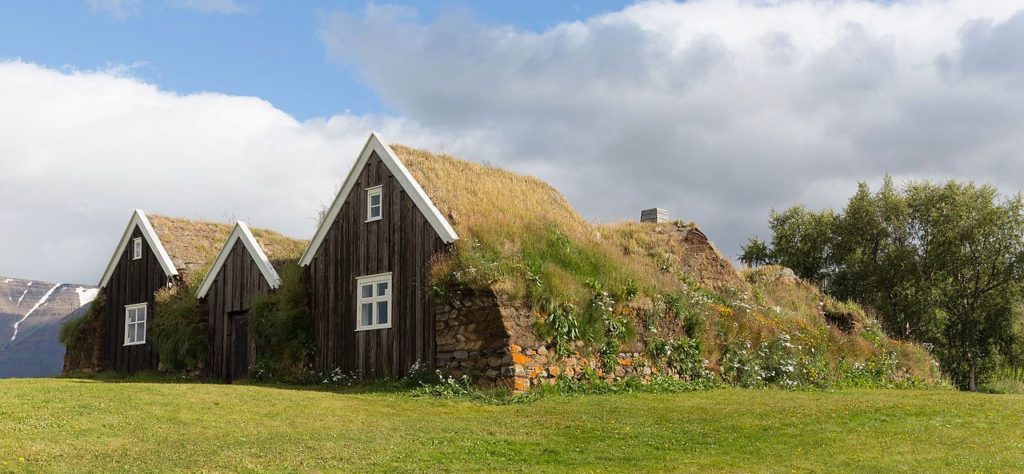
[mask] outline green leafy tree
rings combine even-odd
[[[976,391],[979,372],[999,348],[1008,348],[1012,344],[1005,337],[1012,333],[1013,309],[1024,265],[1024,209],[1020,196],[1001,201],[995,187],[951,182],[942,187],[922,182],[910,186],[907,195],[920,229],[922,267],[937,276],[927,282],[934,290],[935,302],[941,312],[947,315],[944,330],[945,343],[941,353],[944,363],[958,368],[951,373],[959,384]]]
[[[1019,195],[1004,200],[994,187],[951,181],[942,185],[918,181],[898,188],[888,176],[875,194],[862,182],[841,213],[830,211],[810,212],[800,204],[780,213],[773,210],[768,221],[773,234],[769,242],[751,238],[740,259],[747,264],[780,264],[791,268],[802,278],[814,281],[839,300],[855,300],[880,312],[885,329],[896,337],[934,344],[944,368],[960,386],[974,390],[980,377],[990,368],[997,353],[1012,362],[1021,343],[1015,325],[1020,318],[1020,283],[1024,269],[1024,209]]]
[[[782,212],[771,211],[769,226],[774,234],[770,245],[757,239],[751,239],[740,258],[742,262],[749,265],[772,264],[779,264],[783,263],[801,277],[819,283],[827,283],[831,266],[829,256],[834,227],[837,221],[837,215],[831,210],[816,212],[810,211],[800,204]]]

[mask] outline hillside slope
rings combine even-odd
[[[88,305],[96,295],[96,289],[85,285],[61,284],[11,278],[0,277],[0,378],[17,377],[39,377],[57,375],[62,370],[64,347],[58,340],[61,325],[67,320],[81,313],[84,305]]]

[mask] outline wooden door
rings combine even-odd
[[[230,361],[229,364],[229,380],[233,381],[247,378],[249,369],[249,346],[248,311],[229,312],[231,334],[229,339],[230,345],[228,352]]]

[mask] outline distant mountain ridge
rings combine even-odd
[[[98,288],[86,285],[46,282],[5,277],[0,277],[0,378],[53,376],[60,374],[63,362],[64,347],[59,340],[60,329],[65,321],[83,313],[98,293]]]

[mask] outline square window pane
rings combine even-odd
[[[377,290],[376,295],[379,296],[386,296],[387,294],[388,286],[388,282],[380,282],[382,283],[377,283]]]
[[[370,196],[370,203],[371,207],[377,207],[380,205],[381,201],[381,195],[379,194],[374,194]]]
[[[361,290],[361,297],[364,298],[369,298],[373,296],[373,287],[372,283],[367,285],[362,285]]]
[[[363,326],[369,326],[373,324],[372,311],[372,303],[365,303],[361,305],[361,320]]]
[[[377,323],[382,325],[388,323],[389,313],[389,306],[387,302],[377,302]]]
[[[370,208],[370,218],[376,218],[381,216],[381,209],[379,205]]]

